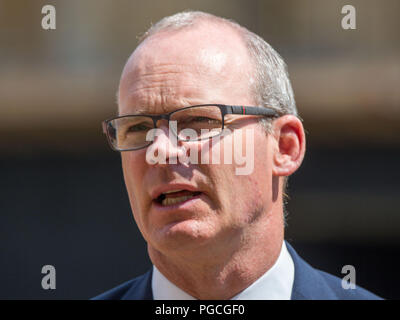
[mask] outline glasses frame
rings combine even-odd
[[[112,150],[120,152],[129,151],[139,150],[147,147],[153,143],[153,141],[149,141],[149,143],[143,146],[136,148],[122,149],[118,149],[113,146],[111,138],[107,129],[108,124],[112,121],[122,118],[139,116],[142,117],[149,117],[153,120],[154,128],[157,128],[157,121],[162,120],[167,120],[169,126],[170,117],[175,113],[184,110],[198,107],[215,106],[219,108],[221,112],[222,118],[222,132],[216,135],[204,138],[200,138],[197,140],[190,140],[180,139],[178,134],[174,132],[173,133],[179,141],[199,141],[209,139],[217,136],[221,134],[224,129],[224,125],[225,115],[229,114],[242,115],[255,115],[268,117],[272,118],[281,116],[280,115],[277,110],[269,107],[251,106],[223,105],[225,104],[203,104],[199,105],[190,106],[175,110],[171,112],[163,114],[156,115],[146,114],[132,114],[114,117],[103,121],[102,124],[103,133],[106,135],[108,142]]]

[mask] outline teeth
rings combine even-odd
[[[176,192],[183,191],[183,189],[176,189],[178,190],[173,190],[165,192],[163,193],[166,194],[172,193]]]
[[[188,196],[184,196],[172,198],[166,198],[162,200],[162,205],[165,206],[172,205],[181,202],[185,201],[193,197],[195,195],[190,195]]]

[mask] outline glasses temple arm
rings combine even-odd
[[[227,106],[228,108],[228,113],[234,114],[253,115],[275,116],[278,116],[278,112],[275,110],[271,108],[263,107],[240,106]]]

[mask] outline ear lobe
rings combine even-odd
[[[296,117],[292,115],[286,115],[275,120],[273,127],[274,135],[276,143],[276,147],[274,151],[273,160],[273,174],[277,176],[288,176],[295,172],[300,166],[304,157],[305,151],[305,136],[303,126],[300,120]]]

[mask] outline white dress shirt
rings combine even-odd
[[[248,287],[236,295],[230,300],[290,300],[294,279],[294,263],[286,247],[285,242],[283,242],[279,257],[271,268]],[[153,300],[194,300],[196,299],[169,281],[153,264],[152,284]]]

